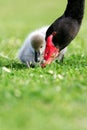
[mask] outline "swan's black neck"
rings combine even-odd
[[[81,24],[84,13],[85,0],[67,0],[68,2],[64,15],[66,16],[64,17],[70,17],[77,20],[79,24]]]

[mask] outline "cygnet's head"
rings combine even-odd
[[[39,34],[37,34],[33,36],[31,42],[31,44],[35,51],[40,51],[40,50],[43,46],[45,40],[43,36]]]
[[[46,42],[45,44],[45,39],[43,35],[39,34],[37,34],[33,36],[31,42],[31,44],[35,52],[35,62],[40,62],[42,60],[45,46]]]

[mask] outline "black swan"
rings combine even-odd
[[[44,54],[44,60],[45,62],[40,66],[44,67],[48,64],[50,64],[59,54],[61,50],[68,46],[73,39],[74,39],[78,32],[80,28],[82,21],[84,13],[85,0],[67,0],[67,6],[65,11],[63,15],[57,19],[51,24],[46,33],[46,38],[45,36],[46,42],[46,46]]]

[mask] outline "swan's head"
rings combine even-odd
[[[41,66],[44,67],[48,64],[51,64],[59,54],[59,49],[56,47],[55,46],[53,43],[53,40],[54,34],[52,34],[48,36],[46,40],[46,45],[44,55],[44,64],[43,62]]]

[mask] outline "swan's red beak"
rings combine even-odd
[[[45,67],[47,65],[51,64],[55,59],[58,55],[59,53],[59,49],[55,47],[52,41],[53,35],[50,35],[47,39],[46,46],[44,54],[44,60],[45,62],[40,66]]]

